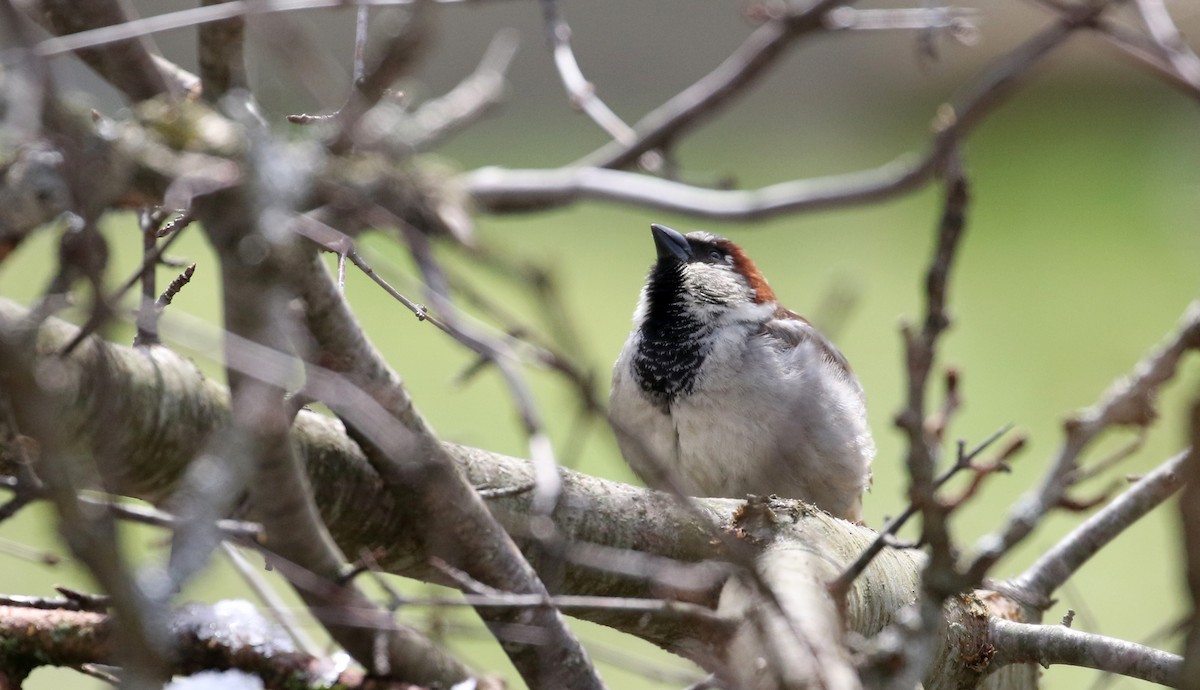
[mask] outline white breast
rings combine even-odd
[[[757,324],[742,323],[720,326],[711,337],[711,350],[702,365],[693,394],[676,399],[666,412],[648,401],[633,378],[629,361],[637,346],[638,332],[632,334],[615,366],[610,409],[620,448],[634,470],[651,486],[669,488],[661,473],[670,472],[682,490],[699,495],[739,497],[749,494],[786,496],[810,501],[835,515],[854,520],[860,519],[861,495],[869,483],[874,446],[867,427],[865,407],[856,385],[825,359],[816,345],[806,341],[793,348],[759,332]]]

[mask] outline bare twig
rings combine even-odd
[[[32,547],[6,539],[0,538],[0,553],[35,564],[42,566],[57,566],[63,562],[63,558],[54,552]]]
[[[166,240],[159,244],[150,251],[145,253],[142,264],[139,269],[110,294],[103,299],[106,304],[115,304],[135,285],[141,280],[143,275],[158,263],[165,252],[182,234],[182,230],[187,228],[191,224],[193,217],[190,213],[184,212],[164,226],[158,233],[158,237],[166,236]],[[79,332],[73,340],[65,345],[63,349],[63,354],[69,354],[99,327],[99,322],[93,323],[89,321]]]
[[[115,517],[137,523],[170,529],[175,529],[179,523],[178,518],[164,511],[154,508],[118,503],[111,499],[100,499],[84,495],[80,497],[80,501],[86,504],[104,507],[111,511]],[[217,521],[215,528],[227,538],[256,543],[264,538],[263,528],[259,524],[241,520],[224,519]]]
[[[240,552],[236,546],[224,541],[221,545],[222,553],[250,588],[266,607],[268,612],[291,638],[298,648],[318,659],[326,657],[320,647],[304,629],[291,609],[261,574]]]
[[[450,334],[458,341],[494,364],[503,376],[523,424],[531,459],[536,470],[537,487],[534,494],[534,509],[540,518],[535,521],[534,528],[543,532],[542,537],[550,539],[555,532],[548,517],[557,504],[561,487],[558,463],[535,401],[525,376],[514,364],[516,356],[508,344],[469,327],[462,320],[447,293],[446,280],[424,234],[397,218],[428,287],[426,293],[442,316]]]
[[[177,517],[159,509],[121,503],[117,497],[98,497],[82,493],[78,498],[81,503],[110,511],[114,517],[142,524],[170,529],[178,528],[179,521]],[[223,519],[216,522],[216,529],[227,538],[254,543],[261,541],[264,535],[261,525],[247,521],[228,519]],[[22,484],[16,477],[0,475],[0,488],[20,492]],[[28,500],[46,499],[45,491],[40,488],[28,491]]]
[[[950,271],[965,224],[965,213],[968,200],[967,183],[958,161],[953,158],[947,169],[944,207],[934,255],[925,278],[927,306],[921,330],[917,332],[905,326],[904,335],[908,373],[908,394],[906,407],[897,415],[896,423],[908,436],[909,449],[906,463],[910,476],[909,499],[921,510],[923,518],[923,539],[934,546],[935,553],[941,548],[949,548],[949,543],[939,545],[942,535],[930,534],[941,528],[934,513],[938,512],[934,471],[938,455],[935,438],[931,437],[925,425],[926,386],[935,358],[937,341],[950,324],[946,295]]]
[[[416,683],[452,685],[469,677],[469,671],[458,659],[415,630],[395,623],[388,612],[377,606],[353,583],[335,585],[344,560],[332,541],[316,508],[313,491],[287,438],[293,420],[284,399],[284,387],[249,374],[226,359],[226,375],[232,393],[230,422],[222,437],[232,446],[227,450],[252,470],[252,480],[245,486],[267,533],[265,548],[332,585],[318,592],[292,583],[300,597],[313,609],[346,607],[373,612],[365,621],[352,626],[336,618],[319,618],[334,639],[371,672]],[[286,352],[289,348],[286,334],[294,328],[284,305],[289,293],[278,286],[287,285],[287,272],[298,270],[293,263],[305,256],[297,238],[287,235],[276,241],[265,234],[245,195],[246,190],[240,187],[196,199],[197,216],[221,260],[226,339],[239,338],[271,351]],[[260,241],[264,254],[250,257],[242,248],[249,241]]]
[[[889,521],[876,538],[836,580],[830,583],[829,588],[835,597],[842,597],[848,590],[850,585],[865,569],[879,552],[887,546],[889,541],[920,509],[911,501],[902,513]],[[1011,429],[1009,424],[995,432],[969,452],[960,445],[956,462],[941,473],[934,482],[935,492],[962,471],[972,469],[974,459]],[[1001,456],[1009,454],[1006,450]]]
[[[169,306],[174,298],[190,281],[194,274],[196,267],[196,263],[191,263],[186,269],[169,284],[167,289],[159,296],[155,303],[155,309],[160,313],[168,306]]]
[[[142,288],[142,295],[137,315],[137,331],[134,341],[135,346],[150,346],[159,344],[157,329],[158,312],[155,308],[157,261],[150,258],[156,251],[157,239],[164,216],[161,209],[143,209],[139,214],[139,225],[142,235],[143,262],[140,280]]]
[[[635,142],[636,132],[630,127],[600,99],[593,84],[584,76],[571,46],[571,29],[559,10],[557,0],[541,0],[546,35],[552,51],[556,69],[573,107],[580,109],[618,143],[624,146],[630,146]]]
[[[947,6],[930,6],[925,7],[886,9],[857,9],[849,6],[836,8],[826,15],[826,27],[833,30],[892,30],[937,31],[943,32],[960,42],[970,46],[977,38],[979,29],[976,23],[981,13],[977,10]]]
[[[365,3],[358,5],[356,12],[355,35],[352,78],[356,86],[362,79],[365,72],[365,59],[368,37],[370,6]]]
[[[443,96],[423,103],[410,117],[407,129],[411,132],[406,138],[406,145],[417,151],[428,150],[481,118],[503,100],[507,73],[519,44],[518,34],[512,30],[500,30],[492,39],[474,71]]]
[[[431,30],[428,6],[432,4],[432,0],[414,0],[402,26],[386,41],[375,62],[355,83],[355,88],[349,100],[337,113],[338,132],[328,145],[333,152],[345,152],[358,136],[358,126],[364,116],[382,99],[397,80],[410,70],[417,59],[425,50]]]
[[[666,146],[685,131],[717,113],[724,104],[756,83],[796,40],[808,34],[818,33],[824,25],[824,15],[843,0],[819,0],[799,9],[793,9],[799,5],[788,4],[783,12],[762,24],[728,57],[714,70],[640,120],[634,127],[635,140],[627,143],[618,139],[576,162],[569,167],[624,168],[636,163],[643,154]]]
[[[1111,46],[1130,58],[1138,65],[1149,70],[1194,100],[1200,100],[1200,87],[1184,78],[1154,41],[1120,23],[1104,17],[1097,17],[1089,27]],[[1076,5],[1066,0],[1031,0],[1036,4],[1068,17],[1076,9]]]
[[[554,607],[570,610],[588,609],[664,613],[675,614],[694,619],[707,625],[732,626],[735,622],[721,617],[709,607],[678,601],[621,597],[567,595],[540,595],[518,594],[498,590],[476,580],[466,573],[435,557],[430,563],[453,580],[466,591],[459,600],[433,597],[404,599],[405,605],[438,606],[458,606],[465,605],[495,607]]]
[[[917,603],[918,618],[896,641],[903,646],[895,652],[901,656],[901,668],[888,681],[887,688],[909,688],[921,681],[931,663],[938,630],[942,622],[943,601],[964,588],[957,576],[956,555],[946,523],[951,507],[938,500],[934,473],[939,453],[938,442],[926,427],[926,386],[934,364],[938,340],[951,323],[947,308],[947,292],[950,273],[964,229],[968,195],[967,182],[958,156],[951,154],[944,172],[945,187],[942,213],[934,253],[925,276],[925,315],[920,332],[907,323],[903,328],[907,377],[906,406],[896,415],[895,423],[907,437],[906,465],[909,477],[908,498],[922,516],[921,541],[930,547],[930,557],[921,577],[921,593]]]
[[[1139,428],[1132,439],[1102,459],[1092,462],[1078,468],[1072,478],[1073,483],[1082,483],[1107,471],[1133,455],[1144,446],[1148,434],[1145,428]]]
[[[36,54],[45,57],[52,57],[87,48],[101,46],[161,32],[183,29],[210,23],[262,14],[281,13],[315,9],[344,7],[347,0],[257,0],[253,2],[242,0],[233,0],[221,4],[204,6],[160,14],[46,39],[36,46]],[[355,0],[355,4],[377,6],[404,6],[414,4],[415,0]],[[472,0],[436,0],[440,4],[456,4]]]

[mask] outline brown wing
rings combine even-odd
[[[844,378],[861,391],[861,387],[846,358],[835,345],[811,324],[806,318],[791,310],[781,306],[776,309],[773,319],[763,325],[763,333],[780,340],[794,348],[805,342],[811,342],[820,350],[825,361],[840,371]]]

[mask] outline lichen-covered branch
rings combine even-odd
[[[314,657],[295,651],[287,640],[278,635],[253,635],[261,627],[244,612],[234,621],[233,634],[214,630],[214,624],[221,622],[222,616],[207,607],[193,605],[173,616],[170,637],[175,654],[172,672],[181,676],[204,670],[238,670],[258,676],[268,690],[321,690],[336,684],[345,688],[380,687],[376,684],[368,684],[361,672],[350,670],[340,671]],[[0,655],[0,674],[18,680],[36,668],[44,666],[77,667],[87,664],[109,664],[119,660],[113,620],[109,614],[101,612],[38,608],[0,604],[0,640],[4,641]]]

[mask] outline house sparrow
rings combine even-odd
[[[862,495],[869,485],[875,447],[867,424],[863,390],[844,357],[809,321],[778,304],[774,293],[748,256],[733,241],[705,232],[681,233],[660,225],[651,225],[657,252],[633,318],[634,326],[614,366],[610,403],[611,416],[621,452],[637,474],[651,486],[709,496],[776,495],[808,501],[836,516],[860,522]]]

